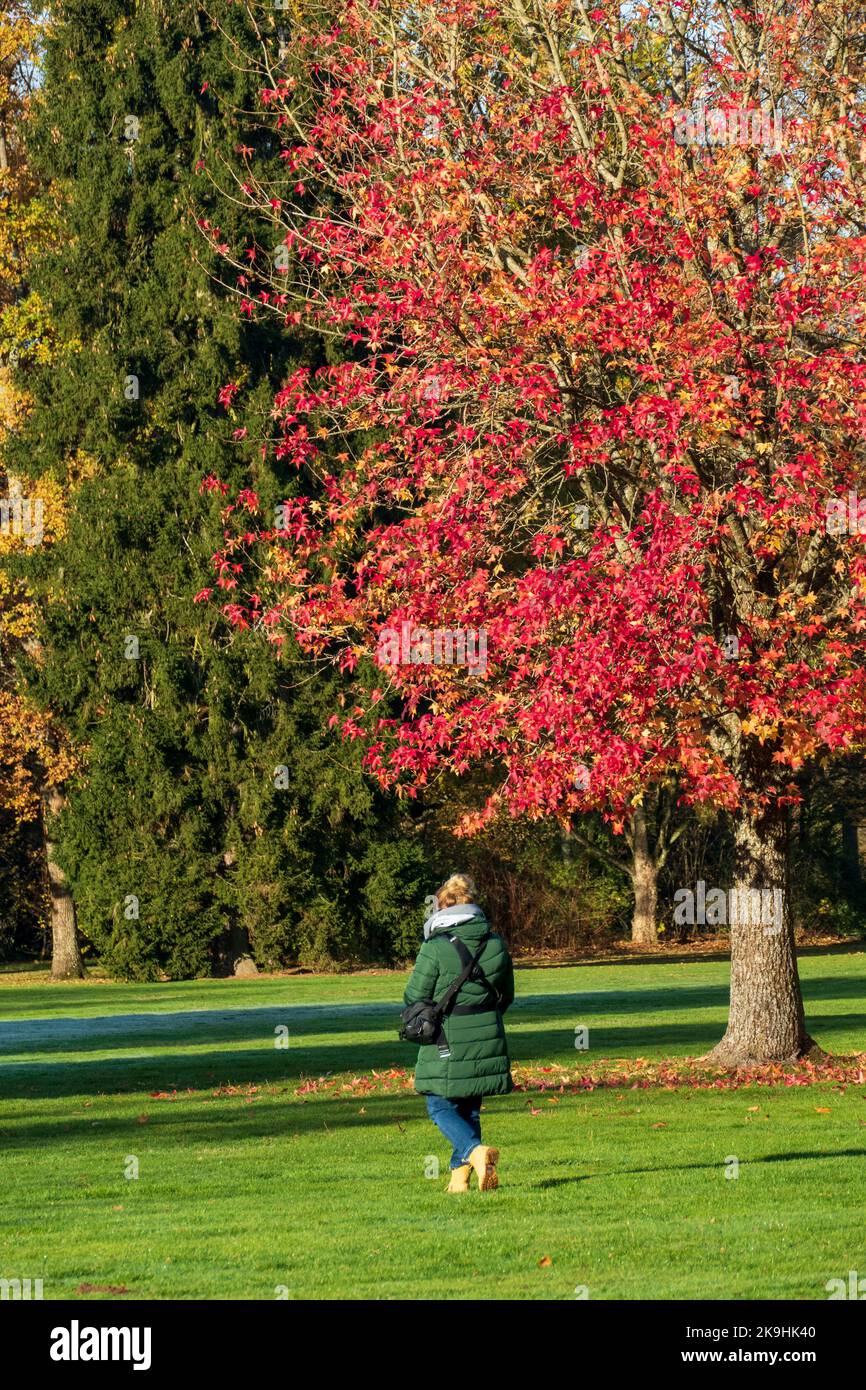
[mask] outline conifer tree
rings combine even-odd
[[[217,282],[217,259],[197,228],[214,195],[213,175],[242,178],[244,151],[273,137],[241,114],[255,105],[233,41],[249,16],[228,2],[207,13],[187,0],[55,0],[46,52],[32,158],[56,190],[60,246],[33,277],[66,348],[53,365],[31,371],[32,412],[13,442],[18,472],[55,479],[71,492],[68,532],[54,548],[26,556],[27,573],[43,607],[39,657],[23,667],[31,692],[61,714],[84,758],[55,826],[58,858],[75,888],[79,926],[114,971],[128,977],[186,976],[293,959],[319,964],[407,949],[408,908],[423,898],[424,857],[410,825],[371,788],[352,749],[342,757],[320,734],[340,692],[311,680],[289,650],[277,666],[259,633],[236,634],[192,597],[206,584],[222,525],[218,501],[202,522],[201,481],[214,474],[236,484],[251,477],[267,505],[276,507],[291,485],[243,437],[258,438],[275,389],[312,351],[302,340],[244,322]],[[245,382],[245,416],[227,419],[217,396],[230,371]],[[220,211],[232,242],[242,232],[241,212]],[[262,19],[276,41],[280,13]]]

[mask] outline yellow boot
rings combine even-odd
[[[499,1158],[499,1150],[482,1145],[478,1145],[474,1148],[469,1156],[469,1161],[477,1176],[479,1191],[488,1191],[498,1187],[498,1177],[495,1166]]]
[[[460,1193],[469,1191],[469,1181],[471,1169],[469,1164],[465,1164],[451,1170],[451,1176],[449,1185],[445,1190],[450,1193]]]

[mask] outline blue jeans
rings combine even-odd
[[[454,1169],[467,1163],[470,1153],[481,1141],[480,1115],[481,1097],[451,1099],[435,1095],[426,1095],[426,1103],[429,1116],[453,1147],[450,1168]]]

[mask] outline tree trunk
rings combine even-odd
[[[258,970],[251,952],[251,944],[247,930],[233,920],[229,927],[225,968],[237,977],[248,977],[258,975]],[[229,868],[236,862],[236,853],[233,847],[229,847],[224,853],[223,858],[224,865]]]
[[[643,805],[637,805],[634,810],[632,830],[632,858],[631,875],[635,901],[632,922],[632,942],[644,945],[656,945],[657,939],[658,869],[650,847],[646,815]]]
[[[731,954],[730,1010],[726,1034],[707,1059],[729,1066],[797,1059],[815,1047],[806,1030],[795,948],[789,891],[787,826],[783,813],[776,812],[757,820],[741,812],[734,823],[734,897],[728,895]],[[756,900],[755,889],[762,895]]]
[[[230,951],[232,974],[237,977],[250,977],[258,975],[258,970],[251,952],[251,945],[247,930],[236,923],[230,928]]]
[[[850,816],[844,814],[842,822],[842,845],[845,874],[852,887],[858,888],[862,886],[864,875],[864,853],[866,853],[866,826],[860,825]]]
[[[48,830],[49,818],[58,812],[62,805],[62,795],[56,787],[48,787],[43,792],[43,822],[45,857],[51,897],[52,968],[51,973],[53,979],[83,979],[85,974],[77,936],[75,904],[65,874],[55,860],[55,844],[50,840]]]

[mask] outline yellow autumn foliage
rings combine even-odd
[[[11,0],[0,14],[0,505],[0,809],[22,823],[39,815],[42,783],[62,784],[76,768],[76,759],[48,714],[34,707],[19,686],[15,659],[22,651],[38,654],[38,613],[26,583],[3,562],[36,544],[51,545],[66,533],[66,503],[62,487],[49,476],[25,482],[9,475],[3,443],[20,425],[29,408],[29,400],[16,375],[16,367],[52,362],[56,346],[45,304],[28,289],[29,269],[52,243],[52,228],[46,200],[28,164],[25,135],[44,19],[32,0]],[[78,471],[87,476],[88,460],[81,460]]]

